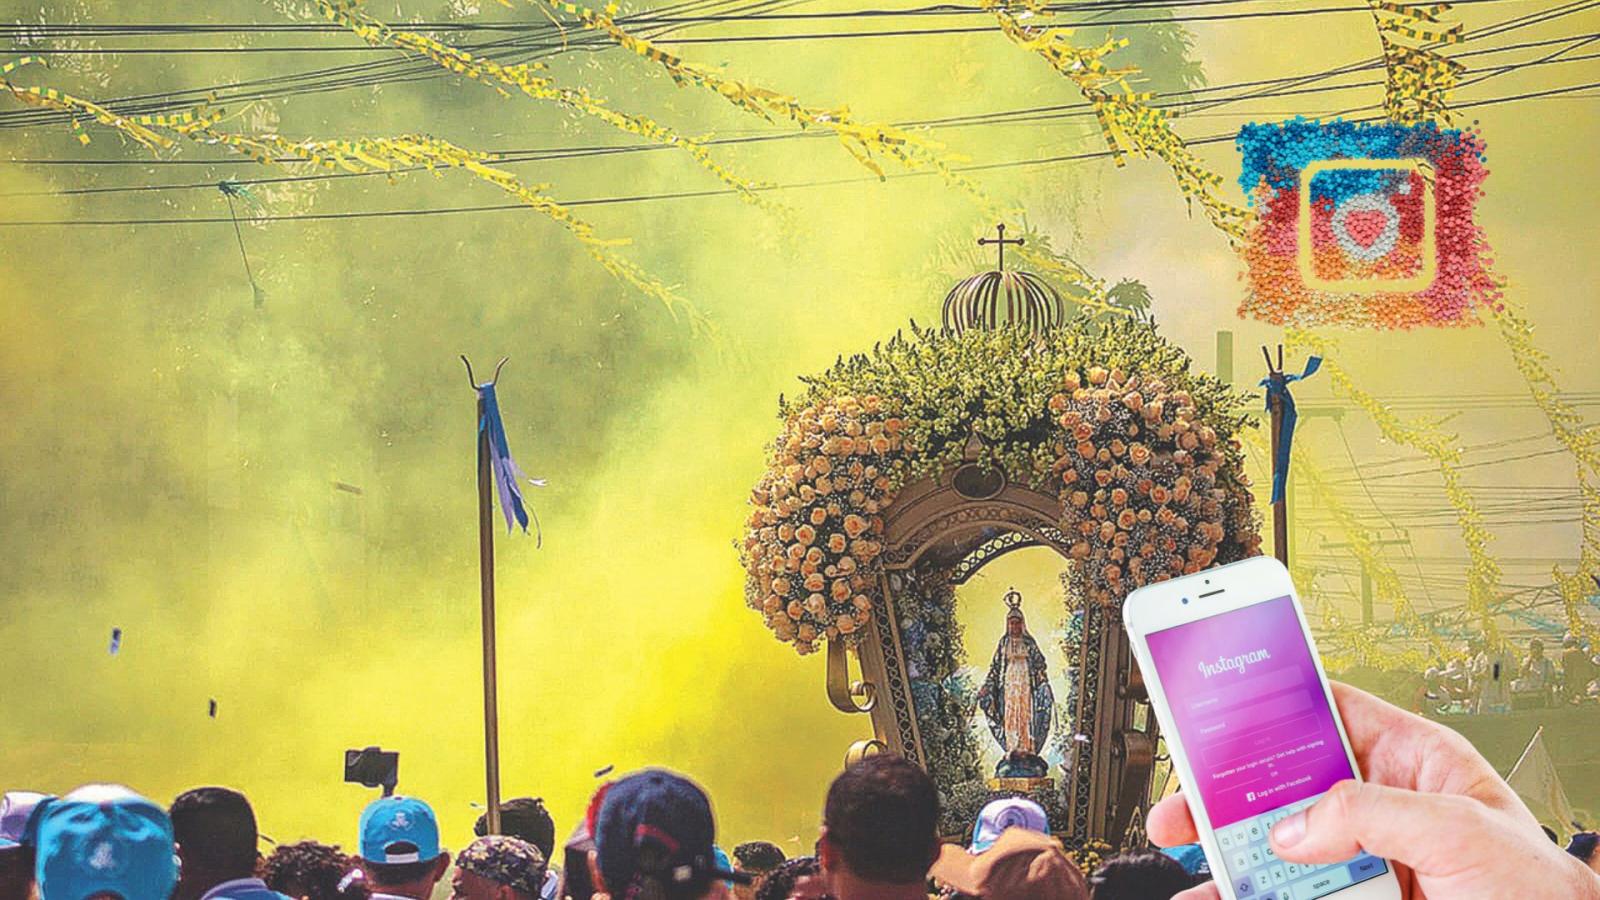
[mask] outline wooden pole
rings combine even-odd
[[[499,759],[498,745],[497,688],[493,512],[490,438],[488,429],[484,427],[485,403],[481,393],[478,400],[478,494],[483,662],[487,829],[488,834],[500,834]]]
[[[1272,504],[1274,544],[1274,555],[1286,568],[1289,564],[1288,527],[1286,492],[1285,496]],[[1279,478],[1277,449],[1281,438],[1284,411],[1281,397],[1269,391],[1268,402],[1270,417],[1270,428],[1272,471],[1274,483]],[[1262,348],[1269,370],[1269,378],[1281,377],[1283,360],[1283,350],[1281,344],[1278,349],[1278,359],[1276,365],[1266,347]],[[1288,473],[1282,473],[1286,480]]]

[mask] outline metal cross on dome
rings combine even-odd
[[[993,244],[998,246],[998,255],[997,270],[1004,271],[1004,247],[1008,244],[1022,246],[1025,242],[1023,238],[1005,239],[1005,224],[996,224],[998,237],[994,239],[980,238],[977,243],[981,246]]]

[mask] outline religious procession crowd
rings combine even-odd
[[[123,786],[96,783],[59,797],[14,790],[0,803],[0,900],[744,900],[927,900],[930,896],[1000,900],[1217,900],[1192,817],[1181,792],[1153,807],[1147,821],[1150,838],[1166,850],[1135,848],[1081,872],[1038,805],[1020,796],[998,796],[983,809],[966,841],[942,840],[937,786],[921,768],[895,755],[866,757],[837,776],[826,792],[814,855],[790,859],[775,844],[751,840],[727,855],[717,845],[711,799],[693,780],[663,769],[642,770],[601,787],[554,862],[556,826],[540,800],[519,797],[502,805],[498,834],[480,817],[474,838],[454,855],[446,848],[432,807],[421,798],[394,795],[373,801],[359,814],[357,853],[312,840],[279,845],[263,857],[254,811],[244,794],[218,786],[184,792],[166,809]],[[1364,850],[1398,863],[1408,900],[1498,898],[1600,900],[1600,835],[1574,834],[1563,850],[1475,749],[1455,732],[1350,687],[1335,685],[1336,696],[1367,781],[1336,784],[1318,803],[1279,822],[1271,831],[1271,847],[1283,860],[1309,864],[1337,862]]]
[[[1534,638],[1528,642],[1525,654],[1517,655],[1507,646],[1493,647],[1480,640],[1469,641],[1464,652],[1453,657],[1442,667],[1434,666],[1425,670],[1414,708],[1443,713],[1490,714],[1530,708],[1545,708],[1560,704],[1600,704],[1600,661],[1587,641],[1569,632],[1564,636],[1558,658],[1546,652],[1544,639]]]

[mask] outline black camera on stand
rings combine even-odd
[[[394,795],[398,780],[398,751],[384,751],[375,745],[362,749],[345,750],[344,782],[357,783],[369,788],[382,788],[384,798]]]

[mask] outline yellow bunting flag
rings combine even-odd
[[[813,129],[834,133],[850,155],[881,179],[886,175],[877,157],[889,157],[910,171],[926,170],[938,173],[946,182],[982,202],[989,202],[975,184],[952,168],[961,159],[945,152],[942,145],[920,134],[888,125],[857,122],[847,108],[828,109],[808,106],[791,96],[746,83],[704,66],[692,63],[619,26],[615,19],[617,8],[614,2],[599,10],[563,0],[528,0],[577,19],[585,29],[602,33],[614,43],[663,68],[679,85],[697,87],[711,91],[739,109],[769,121],[788,121],[803,129]]]
[[[1157,158],[1170,168],[1187,202],[1199,205],[1210,222],[1234,241],[1246,240],[1256,216],[1249,209],[1225,201],[1215,193],[1225,179],[1205,166],[1170,126],[1177,112],[1150,106],[1154,94],[1134,90],[1128,80],[1140,72],[1136,67],[1110,68],[1105,57],[1129,44],[1128,39],[1108,39],[1095,48],[1077,47],[1071,40],[1071,29],[1031,24],[1050,20],[1049,9],[1033,1],[1015,4],[1000,0],[984,0],[983,7],[995,15],[1003,33],[1013,42],[1045,59],[1058,73],[1071,80],[1090,104],[1115,164],[1122,167],[1128,154]]]
[[[92,142],[82,125],[81,116],[87,116],[102,124],[115,129],[125,136],[150,149],[164,149],[173,146],[174,142],[152,131],[135,120],[117,115],[94,102],[49,88],[31,87],[19,87],[5,77],[17,68],[32,63],[46,64],[43,58],[24,56],[0,66],[0,89],[6,90],[17,100],[28,105],[67,113],[72,116],[71,127],[78,141],[85,146]]]
[[[716,160],[702,142],[688,138],[644,116],[617,111],[581,88],[561,87],[544,72],[546,67],[536,62],[506,66],[415,32],[395,29],[365,13],[361,0],[316,0],[320,9],[329,20],[339,24],[373,46],[387,46],[421,55],[445,69],[483,83],[507,97],[509,87],[535,99],[553,102],[659,145],[678,148],[690,154],[700,166],[737,191],[744,200],[760,205],[769,205],[752,184],[732,172]]]

